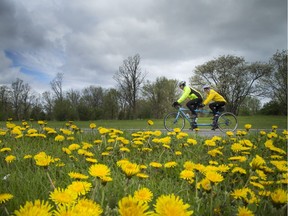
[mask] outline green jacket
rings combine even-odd
[[[194,89],[188,86],[185,86],[183,89],[183,93],[179,99],[176,101],[180,104],[188,98],[191,100],[198,98],[203,98],[201,94],[201,93]]]

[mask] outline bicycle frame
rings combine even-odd
[[[182,129],[185,128],[185,122],[187,121],[190,125],[192,130],[193,130],[195,125],[197,126],[195,127],[204,126],[210,126],[218,128],[223,132],[231,131],[235,131],[238,125],[237,117],[232,113],[230,112],[217,112],[218,116],[216,120],[214,117],[212,123],[204,123],[194,122],[195,119],[190,118],[190,114],[189,116],[190,111],[189,109],[185,107],[186,108],[179,106],[181,107],[177,107],[177,111],[170,112],[165,115],[164,120],[164,127],[169,131],[173,131],[173,129],[178,128]],[[203,109],[197,109],[194,111],[198,114],[204,114],[213,115],[212,111]]]
[[[187,116],[185,112],[189,112],[191,111],[187,108],[181,107],[178,108],[178,113],[176,118],[175,120],[177,121],[179,117],[180,113],[190,124],[192,123],[192,119],[187,117]],[[195,111],[198,115],[198,113],[207,114],[214,114],[211,111],[203,109],[196,109]],[[212,126],[212,123],[197,123],[197,126]],[[219,111],[217,114],[221,114]]]

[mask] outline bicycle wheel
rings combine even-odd
[[[172,131],[176,128],[180,128],[182,130],[185,126],[185,120],[182,115],[177,112],[170,112],[172,113],[168,113],[164,118],[164,126],[166,129],[167,130],[171,132]]]
[[[217,122],[219,129],[223,132],[232,131],[232,132],[236,130],[238,126],[238,121],[236,116],[232,113],[228,112],[223,112],[219,117]]]

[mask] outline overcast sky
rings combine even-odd
[[[51,89],[49,84],[59,72],[64,74],[63,85],[64,90],[75,89],[82,89],[91,85],[100,86],[104,88],[116,88],[116,83],[113,76],[128,57],[139,53],[141,59],[140,66],[143,72],[147,73],[146,80],[155,81],[157,77],[164,76],[170,79],[187,80],[192,76],[195,67],[220,56],[229,54],[244,57],[247,62],[267,62],[277,50],[287,49],[287,0],[120,0],[0,0],[0,85],[9,85],[18,78],[31,85],[32,89],[40,93]]]

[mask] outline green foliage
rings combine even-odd
[[[261,114],[264,115],[286,115],[287,117],[287,110],[283,110],[285,109],[279,102],[275,101],[271,101],[267,103],[266,103],[260,111]]]

